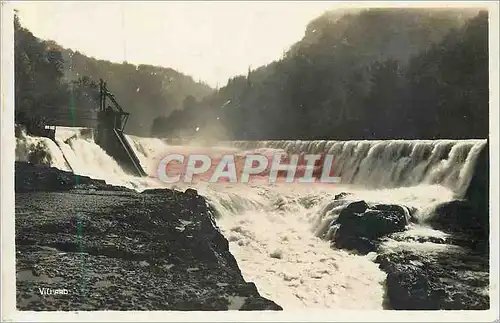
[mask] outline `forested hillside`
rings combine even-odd
[[[488,80],[488,13],[470,10],[388,9],[370,9],[353,12],[328,12],[309,23],[302,38],[275,61],[228,80],[227,85],[216,91],[172,69],[145,65],[119,64],[87,57],[79,52],[66,49],[51,41],[42,41],[22,26],[17,16],[15,22],[16,119],[43,115],[51,123],[64,125],[91,126],[95,123],[98,94],[97,81],[102,77],[124,108],[132,114],[125,131],[132,134],[163,137],[193,136],[229,139],[339,139],[440,138],[484,138],[488,136],[489,85]]]
[[[401,138],[484,138],[488,136],[488,13],[468,10],[371,9],[339,16],[337,12],[327,13],[310,23],[306,30],[304,38],[291,47],[279,60],[229,80],[227,85],[200,102],[193,102],[189,108],[155,120],[151,134],[158,136],[212,135],[223,139],[378,139]]]
[[[108,88],[114,93],[121,104],[132,116],[127,125],[126,132],[134,134],[149,136],[153,119],[160,115],[168,115],[171,111],[181,108],[186,96],[198,100],[214,91],[207,85],[194,81],[192,77],[187,76],[172,69],[147,65],[120,64],[88,57],[78,52],[63,48],[55,42],[37,39],[28,29],[22,27],[19,17],[15,16],[15,66],[16,100],[16,117],[20,119],[42,117],[52,124],[86,126],[91,126],[95,123],[96,111],[98,107],[98,82],[101,77],[108,83]]]

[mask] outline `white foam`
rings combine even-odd
[[[226,145],[240,147],[244,149],[273,149],[284,150],[291,153],[303,152],[313,154],[326,153],[334,155],[333,172],[336,176],[342,177],[342,182],[346,184],[353,184],[374,189],[416,186],[422,184],[432,185],[437,184],[452,190],[457,198],[462,197],[469,183],[477,157],[482,148],[486,144],[486,140],[430,140],[338,141],[299,141],[264,141],[258,142],[238,141],[225,143]]]
[[[383,293],[382,285],[386,275],[367,257],[356,256],[340,250],[332,250],[329,242],[313,236],[311,222],[315,215],[315,211],[309,211],[300,206],[298,188],[285,195],[280,194],[281,188],[265,188],[231,187],[230,192],[225,192],[221,184],[214,187],[206,188],[200,192],[208,195],[210,200],[222,213],[217,222],[230,244],[230,250],[237,260],[245,279],[255,282],[261,294],[278,303],[285,309],[315,308],[370,309],[382,309]],[[245,211],[238,210],[241,205],[245,205]]]
[[[36,161],[39,163],[55,167],[62,170],[69,171],[71,170],[66,162],[63,154],[54,141],[44,137],[38,137],[30,136],[22,132],[16,140],[15,160],[20,161],[29,162],[33,159],[42,159]],[[37,157],[33,157],[37,155],[41,156],[41,158]]]

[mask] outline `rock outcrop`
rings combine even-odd
[[[429,224],[434,228],[453,234],[454,236],[463,237],[459,241],[469,248],[487,254],[489,249],[489,243],[487,238],[490,233],[484,231],[490,227],[485,225],[482,219],[484,215],[478,212],[471,202],[464,200],[454,200],[440,205],[434,210],[432,218],[429,220]]]
[[[382,204],[370,206],[364,201],[357,201],[351,203],[341,211],[337,219],[331,224],[337,227],[334,237],[335,246],[342,249],[355,250],[362,254],[365,254],[376,250],[379,242],[379,239],[391,233],[403,231],[408,223],[409,220],[402,206],[394,205],[384,205]]]
[[[473,209],[477,216],[478,224],[483,228],[483,232],[487,235],[489,234],[489,204],[490,198],[489,194],[490,182],[489,178],[490,174],[489,151],[489,141],[479,154],[477,161],[475,165],[474,172],[465,194],[464,198],[470,202]]]
[[[194,190],[183,192],[165,189],[144,191],[140,193],[107,185],[103,182],[52,169],[38,167],[28,164],[16,163],[16,263],[17,309],[22,310],[60,310],[64,311],[83,310],[281,310],[280,306],[260,296],[255,285],[244,280],[235,259],[230,253],[228,242],[217,228],[212,211],[203,197]],[[41,293],[62,289],[64,294],[46,295]]]
[[[88,190],[101,190],[124,191],[133,191],[124,187],[114,186],[109,185],[103,180],[98,180],[85,176],[77,175],[71,172],[63,171],[56,168],[15,161],[15,193],[38,192],[61,191],[67,191],[71,189],[80,188]]]
[[[446,250],[422,253],[414,250],[382,253],[376,260],[387,274],[386,286],[388,299],[392,308],[398,310],[482,310],[489,309],[489,301],[488,290],[489,284],[488,261],[479,254],[467,252],[451,247]]]
[[[409,226],[413,226],[412,211],[404,206],[380,204],[371,206],[364,201],[352,201],[341,210],[339,216],[330,224],[335,233],[331,237],[335,247],[350,250],[362,254],[373,252],[378,254],[376,261],[382,270],[387,273],[386,288],[387,308],[399,310],[436,310],[440,309],[461,310],[484,310],[489,308],[489,267],[487,251],[488,240],[481,219],[484,215],[479,214],[470,201],[460,200],[445,203],[437,207],[429,224],[438,229],[450,234],[434,236],[413,236],[405,232]],[[346,195],[335,197],[331,207],[343,206],[339,204]]]

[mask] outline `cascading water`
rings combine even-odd
[[[286,309],[311,308],[381,309],[383,303],[385,275],[372,260],[373,255],[359,256],[330,247],[328,225],[338,214],[345,204],[331,205],[336,193],[351,192],[351,199],[364,200],[368,203],[386,203],[403,205],[423,222],[436,205],[463,196],[472,175],[477,157],[486,140],[463,140],[410,141],[394,140],[390,141],[289,141],[235,142],[211,149],[215,154],[245,150],[284,151],[291,153],[327,153],[335,155],[333,169],[336,176],[342,177],[342,184],[326,185],[253,183],[249,184],[199,183],[195,187],[214,207],[218,216],[218,224],[229,241],[231,249],[246,279],[255,282],[261,294],[275,301]],[[35,145],[43,143],[52,166],[66,170],[65,159],[74,172],[105,180],[111,184],[122,185],[141,190],[146,188],[168,186],[153,178],[138,178],[126,174],[117,163],[80,130],[65,129],[56,139],[57,145],[49,139],[25,136],[17,139],[16,159],[25,161]],[[168,153],[191,153],[207,148],[170,146],[160,139],[127,136],[145,171],[154,178],[159,158]],[[408,232],[422,235],[440,235],[444,233],[419,226]],[[177,184],[176,187],[187,188],[188,184]]]
[[[158,181],[152,178],[141,178],[132,176],[125,172],[119,164],[100,147],[94,143],[92,132],[87,128],[57,127],[55,142],[48,138],[30,136],[21,131],[16,140],[16,161],[22,161],[49,165],[65,171],[72,171],[77,174],[94,178],[105,180],[108,184],[124,186],[138,190],[143,190],[147,188],[164,186]]]
[[[16,142],[15,157],[16,161],[31,162],[29,163],[38,164],[49,165],[65,171],[70,171],[71,168],[66,161],[63,152],[60,150],[55,142],[48,138],[42,137],[35,137],[27,135],[22,129],[16,138]]]
[[[241,141],[230,142],[232,146],[239,147],[243,149],[270,148],[282,150],[288,153],[330,154],[334,156],[333,169],[334,175],[342,177],[343,184],[352,184],[374,189],[414,186],[425,184],[438,184],[454,191],[457,198],[461,198],[465,192],[473,173],[475,163],[478,155],[486,143],[486,140],[387,140],[385,141],[264,141],[259,142]]]

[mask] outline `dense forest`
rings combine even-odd
[[[489,85],[488,50],[488,13],[475,10],[371,9],[347,13],[328,12],[309,23],[302,38],[274,62],[230,79],[224,87],[216,90],[172,69],[145,65],[119,64],[87,57],[79,52],[65,49],[53,42],[38,39],[15,19],[16,118],[21,119],[30,116],[42,116],[52,123],[83,126],[92,126],[98,104],[97,81],[102,77],[126,110],[132,114],[126,132],[143,136],[172,137],[196,137],[220,139],[319,139],[460,138],[486,138],[488,134]]]
[[[200,82],[196,82],[190,77],[168,68],[145,65],[136,66],[125,62],[120,64],[88,57],[76,51],[66,49],[52,41],[40,40],[22,26],[18,16],[15,15],[15,75],[16,97],[16,122],[26,122],[26,119],[45,119],[47,123],[71,126],[91,126],[95,125],[99,102],[98,83],[100,78],[104,79],[121,104],[132,116],[127,125],[127,132],[148,137],[154,117],[161,115],[168,115],[171,111],[182,108],[185,98],[199,100],[214,91],[209,86]]]
[[[489,103],[488,68],[488,12],[455,10],[387,9],[372,9],[340,16],[335,11],[326,13],[309,24],[303,38],[289,49],[279,60],[229,80],[226,86],[200,101],[190,100],[183,110],[155,119],[151,130],[153,135],[162,137],[193,136],[246,140],[277,139],[326,139],[453,138],[486,138],[488,134],[488,107]]]

